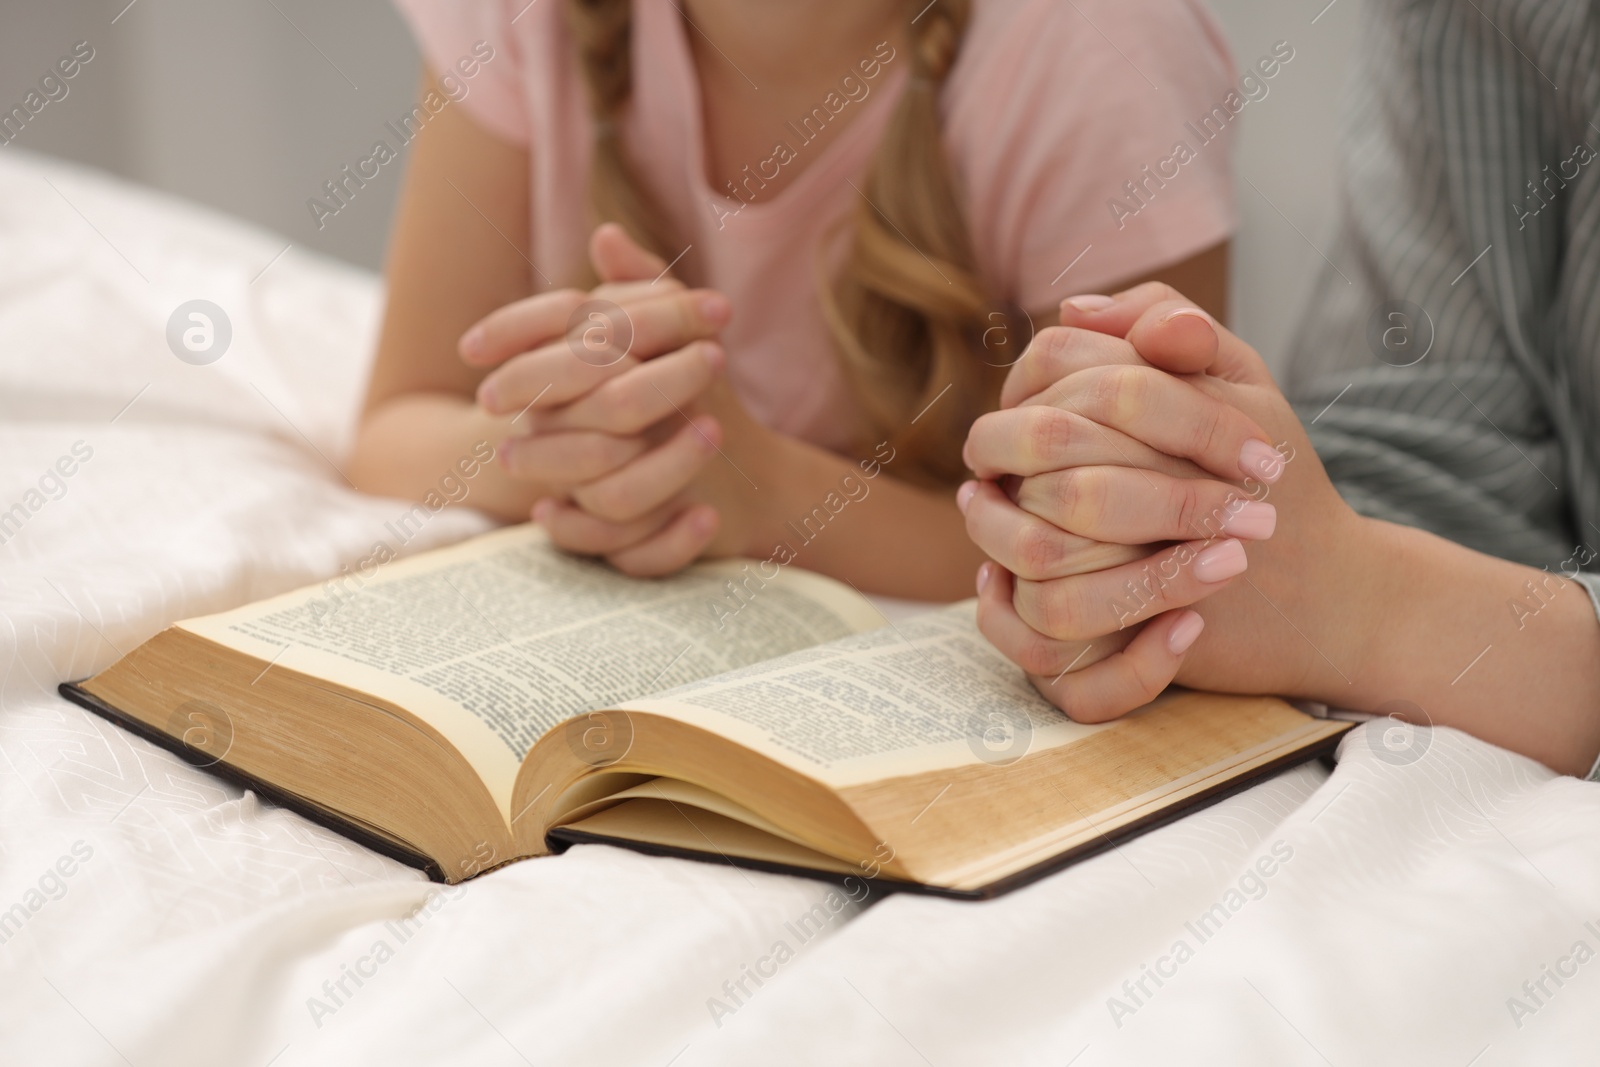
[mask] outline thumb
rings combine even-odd
[[[592,264],[602,283],[652,281],[663,273],[667,265],[662,259],[639,245],[619,223],[608,222],[597,227],[591,237],[589,250]]]
[[[1207,373],[1226,380],[1254,384],[1270,384],[1271,376],[1257,352],[1172,287],[1152,281],[1111,297],[1072,297],[1061,304],[1062,324],[1125,338],[1146,363],[1174,374]]]
[[[1160,302],[1144,311],[1129,330],[1126,340],[1147,362],[1175,374],[1203,373],[1227,381],[1251,385],[1273,385],[1271,374],[1255,350],[1190,301]]]

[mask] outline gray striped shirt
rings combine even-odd
[[[1600,14],[1589,0],[1369,0],[1344,147],[1343,224],[1293,350],[1286,386],[1333,481],[1347,501],[1361,513],[1426,529],[1486,553],[1554,571],[1600,570],[1600,124]],[[1600,574],[1580,575],[1600,612]]]

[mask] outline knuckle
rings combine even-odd
[[[1031,391],[1038,392],[1052,386],[1058,386],[1076,373],[1103,365],[1106,360],[1102,348],[1109,339],[1101,335],[1075,328],[1055,326],[1045,328],[1037,333],[1025,359],[1018,364],[1028,381]]]
[[[1066,529],[1084,536],[1090,536],[1102,527],[1106,516],[1108,495],[1107,479],[1104,473],[1094,468],[1076,468],[1058,472],[1053,485]]]
[[[697,336],[706,331],[706,325],[700,312],[698,300],[690,292],[686,291],[675,295],[671,303],[674,310],[675,337],[682,339]]]
[[[1053,326],[1039,331],[1035,336],[1026,357],[1032,361],[1031,376],[1042,381],[1052,381],[1064,375],[1069,367],[1067,355],[1070,350],[1073,331],[1065,327]]]
[[[1021,577],[1034,580],[1051,577],[1061,561],[1063,554],[1059,536],[1045,522],[1025,522],[1018,532],[1013,550],[1017,565],[1016,573]]]
[[[1026,673],[1042,676],[1053,676],[1060,671],[1060,658],[1057,653],[1056,642],[1042,634],[1031,632],[1014,652],[1014,660]]]
[[[1201,521],[1211,517],[1206,514],[1205,495],[1202,491],[1201,484],[1193,480],[1181,479],[1173,483],[1171,508],[1176,520],[1175,535],[1184,538],[1211,536]]]
[[[1191,432],[1191,446],[1196,457],[1216,457],[1231,436],[1231,421],[1228,417],[1227,409],[1217,402],[1211,402],[1206,405],[1193,424]]]
[[[1150,383],[1142,368],[1127,366],[1114,366],[1101,369],[1096,375],[1089,392],[1089,402],[1098,421],[1124,425],[1141,414],[1148,403]]]
[[[1025,447],[1030,458],[1039,464],[1044,465],[1065,461],[1076,438],[1071,414],[1061,409],[1047,406],[1037,406],[1029,409],[1030,413],[1025,431]]]
[[[1165,674],[1144,658],[1125,650],[1122,654],[1129,686],[1129,699],[1126,703],[1127,709],[1149,703],[1166,687],[1168,680]]]
[[[1031,583],[1019,583],[1019,590],[1028,590],[1038,624],[1035,628],[1048,637],[1058,640],[1071,640],[1078,635],[1082,614],[1078,604],[1080,597],[1075,593],[1076,582],[1070,578]]]

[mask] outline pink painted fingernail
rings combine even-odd
[[[554,501],[549,498],[542,498],[534,503],[531,514],[533,521],[542,525],[546,525],[554,510],[555,506]]]
[[[481,382],[476,392],[477,404],[489,413],[496,413],[498,400],[497,391],[492,379]]]
[[[1239,466],[1241,471],[1248,476],[1255,477],[1269,484],[1276,483],[1282,475],[1284,467],[1284,458],[1276,449],[1262,441],[1253,439],[1246,442],[1240,451]]]
[[[481,325],[475,325],[462,336],[459,343],[460,354],[465,358],[470,360],[479,358],[483,355],[486,345],[487,337],[485,328]]]
[[[1167,643],[1170,653],[1175,656],[1181,656],[1191,648],[1206,626],[1204,620],[1197,612],[1189,611],[1175,624],[1169,632]]]
[[[1163,315],[1160,321],[1164,323],[1172,321],[1176,319],[1191,318],[1199,319],[1215,330],[1215,323],[1211,316],[1199,308],[1187,307],[1173,310]]]
[[[1247,569],[1248,561],[1242,542],[1229,539],[1201,552],[1194,560],[1193,567],[1196,578],[1204,583],[1217,583],[1239,575]]]
[[[701,353],[714,372],[720,372],[725,364],[725,353],[721,346],[713,342],[701,342]]]
[[[961,512],[965,514],[972,499],[978,488],[978,482],[970,480],[963,483],[958,489],[956,496],[956,501]]]
[[[1094,294],[1088,294],[1068,298],[1063,302],[1081,313],[1093,313],[1105,310],[1115,305],[1115,299],[1109,296]]]
[[[986,562],[978,568],[976,579],[976,592],[981,595],[991,576],[992,563]]]
[[[1241,501],[1230,505],[1226,510],[1226,515],[1220,529],[1231,536],[1254,540],[1264,540],[1270,538],[1275,531],[1276,521],[1276,509],[1272,504],[1256,501]]]

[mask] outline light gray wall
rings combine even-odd
[[[340,167],[367,154],[385,122],[406,113],[416,90],[420,62],[405,25],[387,0],[133,0],[0,0],[0,101],[7,110],[78,40],[90,41],[96,56],[71,83],[67,98],[47,105],[14,142],[14,146],[69,157],[210,205],[280,232],[296,244],[375,268],[380,262],[401,168],[389,167],[319,231],[305,204]]]
[[[1269,52],[1276,41],[1288,41],[1296,56],[1270,83],[1270,95],[1244,109],[1236,159],[1239,177],[1236,193],[1242,224],[1234,248],[1232,326],[1260,350],[1275,369],[1282,364],[1293,328],[1329,249],[1337,216],[1338,138],[1346,78],[1354,52],[1361,0],[1223,0],[1212,3],[1224,24],[1241,70]]]
[[[205,203],[281,232],[293,243],[374,268],[380,264],[401,168],[389,167],[319,231],[305,204],[339,168],[367,151],[384,124],[408,110],[419,70],[417,53],[389,0],[166,0],[0,0],[0,101],[7,109],[78,40],[90,41],[96,56],[72,83],[66,99],[47,105],[14,144],[78,160]],[[1327,247],[1333,223],[1337,113],[1361,0],[1249,0],[1214,0],[1242,69],[1286,39],[1296,57],[1270,84],[1270,95],[1247,106],[1241,118],[1239,204],[1244,225],[1236,244],[1233,324],[1273,360],[1281,351]]]

